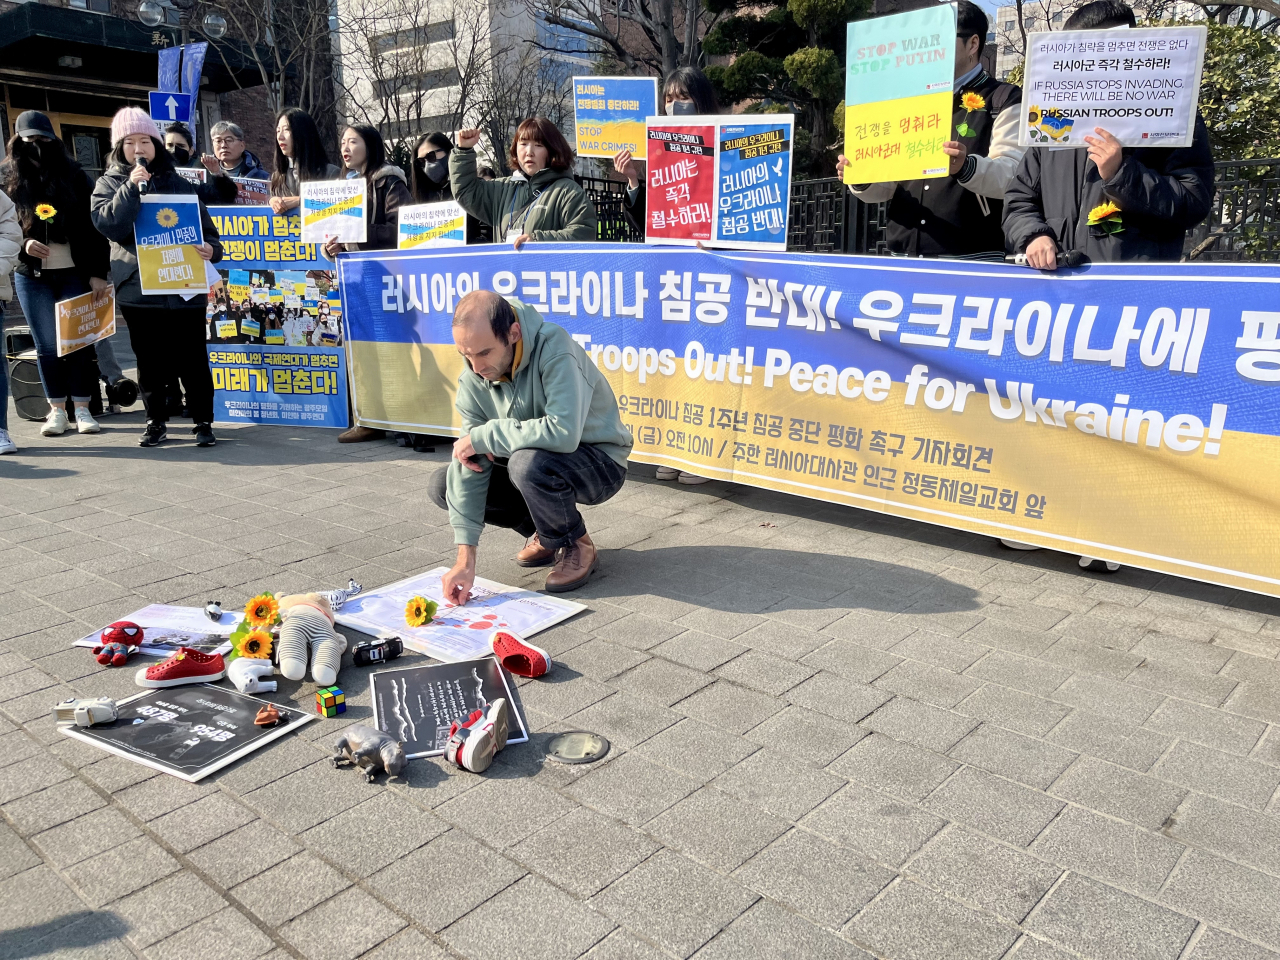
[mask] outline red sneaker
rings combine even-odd
[[[552,659],[546,651],[529,643],[513,633],[498,630],[492,638],[492,648],[502,666],[512,673],[523,677],[532,678],[541,676],[549,672],[552,666]]]
[[[223,657],[219,654],[206,654],[194,649],[182,647],[166,660],[139,670],[135,676],[135,683],[141,687],[156,688],[216,681],[227,675]]]
[[[494,756],[504,748],[507,742],[510,722],[509,708],[506,699],[500,698],[491,704],[486,714],[475,710],[464,724],[454,723],[451,727],[451,734],[445,750],[446,760],[470,772],[481,773],[491,765]]]

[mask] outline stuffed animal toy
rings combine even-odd
[[[405,766],[406,760],[402,745],[386,733],[362,724],[354,724],[347,728],[335,743],[335,751],[332,761],[335,767],[353,765],[363,770],[367,782],[373,782],[378,772],[385,769],[389,777],[399,775]]]
[[[91,650],[100,665],[120,666],[125,664],[129,656],[136,652],[143,641],[144,633],[143,628],[130,621],[117,621],[105,628],[101,635],[101,643]]]
[[[227,677],[241,693],[250,694],[262,692],[273,692],[277,690],[277,682],[268,679],[274,674],[275,667],[270,660],[263,658],[247,657],[241,656],[232,661],[227,668]]]
[[[331,686],[336,682],[347,640],[335,630],[332,607],[328,598],[318,592],[302,595],[293,595],[280,598],[279,607],[282,622],[276,647],[279,655],[280,672],[290,680],[301,680],[306,672],[309,652],[312,678],[321,687]]]

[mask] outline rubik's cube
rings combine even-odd
[[[345,694],[338,686],[333,686],[318,689],[316,693],[316,712],[325,717],[333,717],[346,711]]]

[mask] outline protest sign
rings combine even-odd
[[[114,335],[116,329],[114,287],[109,285],[100,297],[91,292],[55,303],[57,327],[57,356],[65,356],[90,344]]]
[[[952,98],[957,14],[954,4],[940,4],[909,12],[848,23],[845,113],[845,155],[849,161],[844,177],[846,183],[872,183],[946,176],[950,162],[941,145],[952,137]]]
[[[1203,24],[1153,28],[1059,31],[1029,35],[1023,89],[1020,143],[1025,146],[1087,147],[1084,136],[1095,136],[1096,126],[1105,129],[1127,147],[1184,147],[1192,144],[1207,33]]]
[[[645,236],[646,243],[695,245],[699,242],[722,247],[785,251],[794,122],[793,115],[765,115],[745,123],[743,117],[650,118],[647,125],[646,213]]]
[[[655,78],[629,77],[574,77],[576,142],[578,156],[610,158],[622,150],[628,150],[638,159],[643,159],[645,152],[645,119],[659,114],[659,81]]]
[[[142,197],[134,231],[142,294],[150,295],[207,293],[206,263],[196,249],[203,241],[199,199],[194,196],[176,195],[147,195]]]
[[[270,185],[268,181],[247,178],[231,177],[232,181],[237,185],[237,195],[235,201],[235,205],[265,205],[270,203]]]
[[[353,254],[340,264],[358,414],[392,430],[459,434],[453,386],[463,367],[450,333],[455,298],[410,300],[410,280],[446,290],[481,288],[520,298],[572,333],[608,378],[636,443],[631,460],[844,504],[1280,596],[1280,492],[1274,476],[1280,457],[1280,315],[1273,300],[1280,267],[1201,264],[1101,264],[1051,275],[1009,265],[810,254],[759,254],[600,244]]]
[[[243,613],[224,613],[220,621],[212,621],[201,607],[173,606],[156,602],[117,619],[137,624],[143,629],[143,640],[137,651],[145,656],[167,657],[183,646],[207,653],[226,654],[231,648],[229,636],[243,618]],[[75,646],[92,648],[101,644],[101,628],[75,642]]]
[[[210,213],[221,234],[225,252],[221,281],[210,293],[210,324],[208,351],[215,389],[215,418],[216,422],[286,424],[293,426],[347,427],[346,359],[340,336],[341,307],[333,265],[319,255],[316,245],[300,243],[300,218],[247,210],[244,206],[211,207]]]
[[[300,187],[302,220],[301,237],[305,243],[323,244],[327,238],[334,238],[341,242],[362,243],[367,239],[366,204],[367,185],[363,176],[344,180],[303,182]]]
[[[401,207],[398,213],[398,249],[409,249],[421,247],[456,246],[466,244],[467,214],[456,201],[446,201]]]
[[[198,167],[175,167],[175,172],[188,181],[194,184],[203,184],[207,181],[208,171],[202,166]]]

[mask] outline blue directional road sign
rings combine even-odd
[[[150,115],[152,119],[164,123],[176,121],[186,123],[191,121],[193,94],[164,91],[151,91],[149,95]]]

